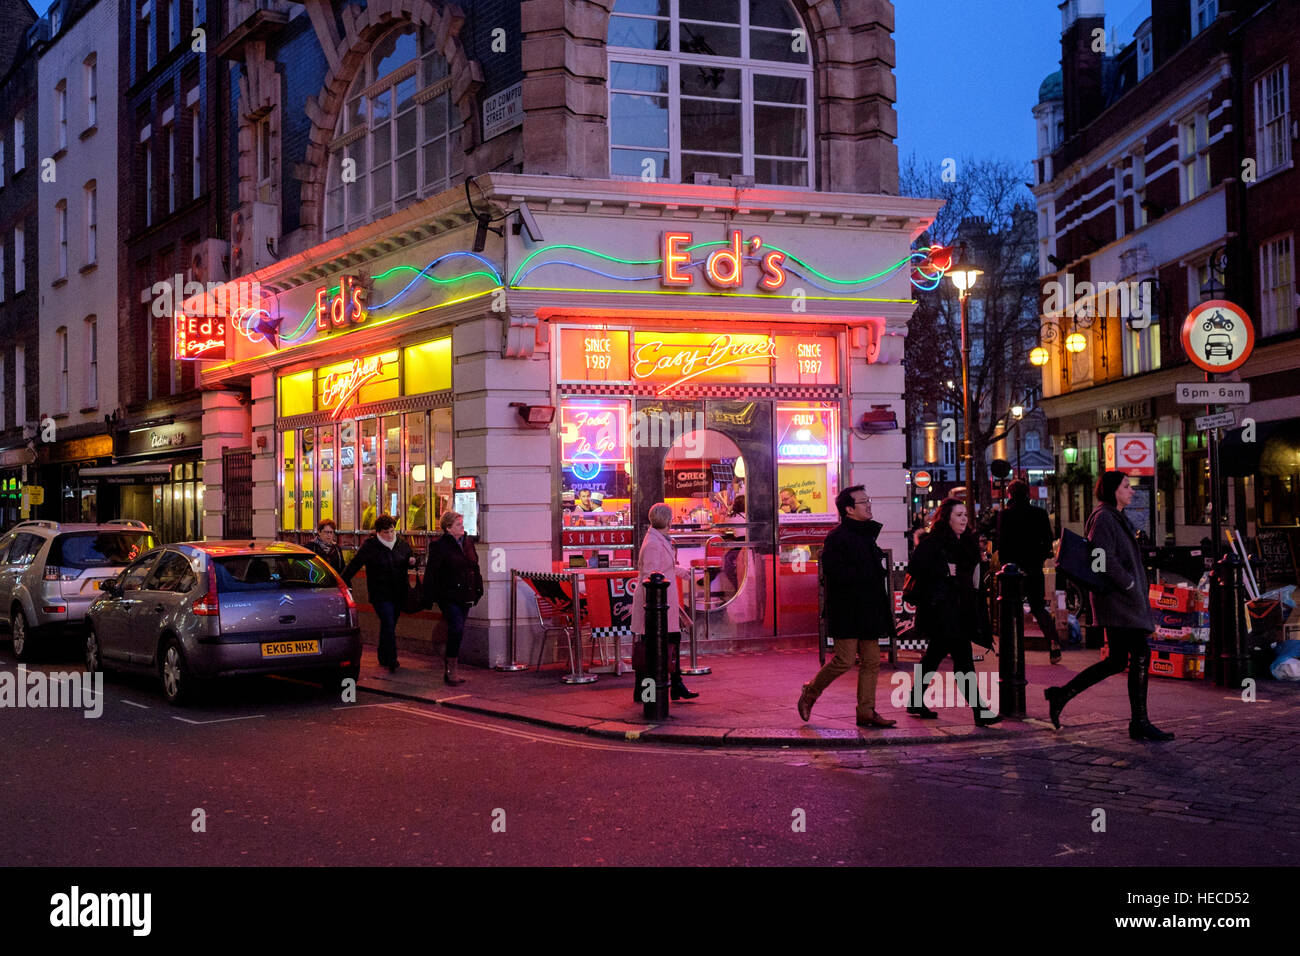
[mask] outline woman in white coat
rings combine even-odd
[[[643,638],[645,631],[645,590],[643,584],[651,575],[657,573],[663,575],[669,586],[667,601],[667,637],[670,649],[671,700],[690,699],[700,696],[697,692],[690,692],[684,684],[680,672],[680,630],[677,594],[677,571],[675,547],[663,530],[668,528],[672,518],[673,511],[666,503],[657,503],[650,508],[648,514],[650,526],[643,540],[638,557],[638,586],[634,592],[631,616],[633,631]],[[639,686],[634,689],[634,700],[640,702]]]

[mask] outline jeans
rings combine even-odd
[[[444,657],[450,659],[458,659],[465,625],[469,608],[465,605],[453,602],[439,602],[439,606],[447,627],[447,639]]]
[[[396,635],[395,630],[399,612],[397,605],[392,602],[378,601],[373,603],[373,608],[380,621],[380,627],[378,653],[378,660],[381,666],[389,666],[397,663]]]
[[[1032,568],[1022,569],[1024,577],[1024,598],[1040,628],[1044,637],[1054,644],[1060,642],[1054,619],[1046,605],[1045,596],[1045,577],[1041,568]]]

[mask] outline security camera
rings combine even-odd
[[[519,220],[515,223],[514,233],[518,235],[521,227],[527,230],[530,240],[536,243],[544,242],[544,237],[526,202],[521,202],[518,208]]]

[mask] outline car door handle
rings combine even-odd
[[[293,624],[296,620],[296,615],[286,615],[279,618],[279,622],[282,624]]]

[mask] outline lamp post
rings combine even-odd
[[[1016,432],[1016,475],[1017,479],[1021,479],[1021,441],[1020,432],[1018,427],[1024,415],[1025,411],[1024,405],[1017,403],[1011,407],[1011,414],[1015,420]]]
[[[961,335],[962,363],[963,441],[962,457],[964,465],[966,485],[966,499],[968,511],[973,515],[974,504],[973,483],[973,462],[971,444],[970,389],[969,384],[970,344],[968,326],[968,301],[970,293],[982,271],[967,261],[965,244],[963,243],[958,261],[951,267],[948,274],[959,294]]]

